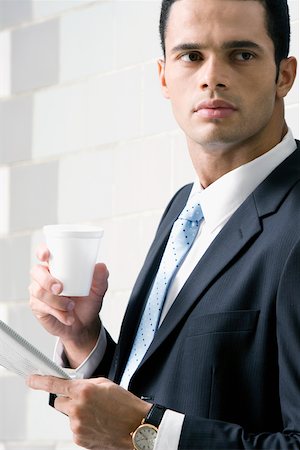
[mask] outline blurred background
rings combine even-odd
[[[41,230],[46,223],[85,223],[101,225],[105,231],[101,249],[101,259],[108,265],[110,272],[110,285],[101,317],[113,336],[117,340],[120,325],[130,292],[146,253],[165,205],[177,188],[194,179],[194,174],[187,152],[185,140],[173,119],[170,106],[161,95],[158,82],[156,61],[161,55],[158,31],[160,0],[64,0],[0,0],[0,317],[52,358],[55,340],[44,332],[32,315],[28,305],[29,270],[37,261],[35,255],[37,245],[45,240]],[[46,394],[28,390],[23,380],[1,368],[0,373],[0,450],[75,450],[67,418],[48,406]],[[299,139],[299,77],[286,102],[287,120],[295,135]],[[291,55],[299,56],[299,0],[290,0],[292,27]]]

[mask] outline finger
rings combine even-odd
[[[47,303],[50,307],[57,309],[61,311],[71,311],[75,308],[75,303],[69,297],[61,296],[56,296],[52,294],[47,291],[34,280],[33,280],[29,287],[29,291],[32,297],[37,299],[43,302],[43,303]]]
[[[57,396],[54,402],[54,408],[64,414],[68,416],[70,415],[69,411],[70,409],[70,405],[72,401],[69,397],[63,396],[59,396],[58,398]]]
[[[39,260],[43,262],[48,262],[50,256],[50,252],[45,243],[41,243],[38,247],[36,251],[36,255]]]
[[[58,395],[63,395],[72,398],[73,393],[74,389],[71,385],[77,382],[72,380],[67,380],[60,378],[52,376],[31,375],[27,378],[26,382],[29,387],[35,390],[40,390]],[[76,393],[76,388],[75,391]]]
[[[52,316],[58,320],[61,323],[65,325],[70,326],[74,324],[75,318],[72,309],[74,309],[74,303],[70,301],[70,309],[66,311],[59,310],[41,301],[37,298],[31,295],[30,300],[30,305],[33,312],[36,317],[40,320],[48,316]]]
[[[37,281],[39,285],[45,289],[45,290],[54,294],[55,295],[57,295],[62,291],[63,287],[61,282],[50,275],[49,269],[41,265],[35,265],[31,270],[31,276],[33,280]]]

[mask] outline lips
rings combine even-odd
[[[231,116],[237,109],[234,104],[220,99],[215,99],[213,100],[207,100],[203,101],[199,104],[198,104],[194,110],[194,112],[204,118],[208,118],[208,119],[212,118],[217,119],[225,118]]]

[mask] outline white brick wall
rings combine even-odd
[[[169,104],[162,98],[157,78],[156,58],[160,56],[158,29],[160,0],[0,0],[0,302],[0,318],[5,320],[51,356],[54,342],[53,338],[43,331],[29,310],[27,289],[30,268],[35,261],[34,250],[43,237],[40,229],[45,223],[66,222],[88,222],[102,225],[106,229],[101,253],[110,270],[110,289],[101,315],[114,336],[117,336],[129,294],[148,247],[165,204],[178,187],[194,178],[194,174],[186,149],[185,140],[174,121]],[[75,450],[67,418],[47,406],[47,394],[28,391],[23,381],[2,369],[0,373],[0,450]],[[287,119],[295,134],[299,137],[299,78],[287,100]],[[292,54],[299,56],[299,0],[290,0],[292,23]]]
[[[75,80],[89,75],[113,70],[115,65],[115,40],[112,34],[112,28],[115,22],[115,10],[113,2],[101,2],[85,9],[76,10],[62,17],[60,24],[60,73],[61,81]],[[107,39],[104,40],[105,37],[112,37]]]

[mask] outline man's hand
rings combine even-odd
[[[91,288],[89,296],[85,297],[66,297],[57,295],[63,290],[62,283],[51,276],[48,266],[49,254],[49,250],[44,246],[40,246],[37,253],[37,258],[45,264],[34,266],[31,272],[32,281],[29,287],[30,297],[30,305],[33,312],[44,328],[51,334],[60,337],[66,350],[67,356],[72,367],[77,367],[83,361],[93,348],[98,338],[101,324],[99,314],[104,296],[108,286],[108,270],[104,264],[96,264]]]
[[[29,387],[64,396],[56,398],[55,403],[56,409],[69,416],[70,426],[73,433],[74,442],[78,445],[87,449],[98,450],[132,450],[132,443],[130,433],[137,428],[150,409],[151,405],[140,399],[116,384],[104,378],[98,378],[86,380],[65,380],[50,376],[33,375],[26,380]]]

